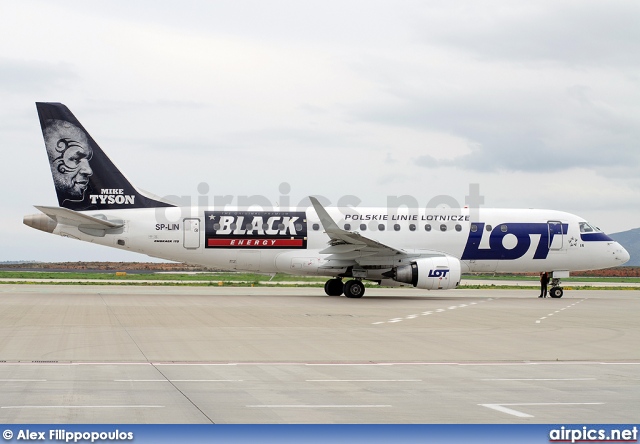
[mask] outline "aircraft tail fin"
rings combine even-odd
[[[101,210],[135,208],[147,208],[175,206],[170,203],[147,196],[135,188],[117,168],[66,106],[60,103],[41,103],[36,104],[58,200],[59,206],[73,210]]]

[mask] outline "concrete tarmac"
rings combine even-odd
[[[328,297],[318,288],[142,287],[110,286],[15,285],[0,285],[0,423],[15,423],[637,423],[640,418],[640,326],[640,291],[566,291],[563,299],[539,299],[535,290],[467,290],[431,291],[368,288],[365,298]]]

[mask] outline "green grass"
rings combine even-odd
[[[285,282],[300,281],[314,283],[312,282],[324,283],[327,279],[322,277],[294,276],[277,273],[272,279],[270,275],[251,273],[201,273],[195,274],[173,273],[156,273],[134,274],[128,273],[123,276],[116,276],[116,272],[90,272],[86,273],[78,272],[32,272],[10,271],[0,271],[0,278],[9,279],[51,279],[80,280],[107,280],[130,281],[142,280],[161,281],[169,281],[176,280],[188,282],[191,281],[209,281],[213,282],[226,281],[237,281],[256,282],[260,281]]]
[[[0,281],[0,284],[92,285],[121,285],[144,286],[158,285],[165,286],[219,286],[220,281],[225,286],[249,287],[253,286],[274,287],[280,286],[293,287],[322,287],[327,278],[314,276],[295,276],[278,273],[272,279],[270,275],[251,273],[200,273],[196,274],[174,273],[161,273],[127,274],[123,276],[116,276],[116,271],[102,272],[48,272],[0,271],[0,278],[9,279],[8,281]],[[469,280],[531,281],[531,285],[460,285],[458,289],[507,290],[539,290],[538,280],[537,276],[510,276],[485,274],[483,275],[464,275],[462,279]],[[640,278],[613,278],[577,277],[561,280],[566,283],[579,281],[584,282],[633,283],[640,283]],[[605,287],[599,287],[586,285],[575,287],[564,285],[565,290],[577,289],[584,290],[640,290],[640,286],[626,287],[609,286]],[[373,283],[365,282],[368,287],[378,287]],[[37,281],[37,279],[52,279],[47,282]],[[73,282],[64,282],[60,280],[70,280]],[[267,280],[272,283],[266,284]]]
[[[159,281],[149,282],[124,281],[118,282],[96,281],[87,282],[87,281],[66,282],[58,281],[26,281],[2,281],[0,284],[25,285],[55,285],[66,286],[70,285],[109,286],[115,285],[120,286],[178,286],[201,287],[219,287],[218,282],[194,282],[190,281],[176,282]],[[318,283],[301,284],[295,283],[280,283],[268,285],[260,282],[237,281],[224,283],[223,286],[232,287],[315,287],[322,288],[324,284]]]
[[[591,277],[573,276],[575,277],[563,278],[560,280],[563,282],[596,282],[619,283],[640,283],[640,278],[636,277]],[[539,282],[539,276],[511,275],[500,275],[482,274],[480,275],[463,275],[461,279],[470,280],[477,280],[526,281]]]
[[[530,290],[540,292],[540,286],[530,286],[508,285],[459,285],[458,289],[494,290]],[[583,286],[563,286],[564,291],[579,290],[602,290],[600,291],[609,290],[640,290],[640,286],[596,286],[587,285]]]

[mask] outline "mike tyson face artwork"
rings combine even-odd
[[[59,120],[47,120],[44,132],[44,138],[55,186],[58,193],[68,200],[80,201],[84,198],[84,194],[89,184],[89,179],[93,173],[90,164],[93,153],[91,146],[85,133],[78,127],[68,122]]]

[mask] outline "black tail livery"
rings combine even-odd
[[[135,208],[166,207],[173,205],[146,196],[136,189],[123,175],[102,150],[67,107],[60,103],[36,103],[38,113],[58,200],[59,206],[73,210],[101,210]]]

